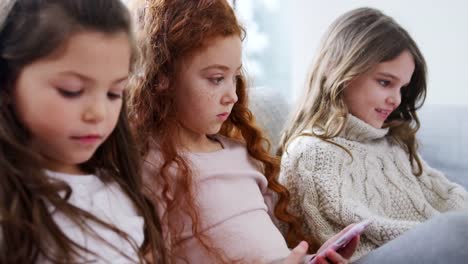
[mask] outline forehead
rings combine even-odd
[[[398,78],[404,82],[409,82],[413,73],[415,68],[415,64],[413,56],[410,52],[405,50],[392,60],[387,61],[379,63],[375,66],[374,71],[378,73],[387,73],[393,75]]]
[[[240,37],[234,35],[232,36],[215,38],[209,42],[204,48],[199,51],[194,53],[189,60],[185,62],[186,66],[202,67],[214,64],[223,64],[229,67],[238,68],[242,63],[242,42]]]
[[[112,34],[107,34],[95,32],[81,32],[70,36],[66,42],[53,53],[45,58],[41,59],[32,63],[31,66],[35,66],[36,70],[45,73],[63,71],[76,71],[88,76],[102,76],[103,74],[107,76],[120,76],[128,74],[130,66],[131,52],[130,40],[127,34],[123,32]]]

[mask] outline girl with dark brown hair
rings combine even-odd
[[[126,82],[134,55],[133,41],[128,10],[119,0],[2,0],[0,18],[0,263],[142,263],[148,259],[155,263],[166,263],[159,222],[151,203],[141,194],[142,184],[137,152],[129,128],[125,106]]]

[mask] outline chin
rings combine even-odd
[[[221,129],[221,126],[214,128],[207,132],[206,134],[209,135],[214,135],[219,133]]]
[[[70,163],[75,164],[82,164],[88,162],[93,156],[94,152],[90,154],[87,154],[73,157],[70,162]]]
[[[381,129],[383,127],[384,123],[383,122],[381,123],[376,123],[372,125],[374,128]]]

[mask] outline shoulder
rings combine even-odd
[[[156,148],[150,148],[147,154],[142,159],[141,173],[144,181],[148,181],[150,179],[154,178],[154,175],[158,173],[159,170],[164,163],[164,158],[163,160],[162,153]]]
[[[296,138],[291,141],[281,159],[281,166],[282,174],[289,174],[293,175],[302,174],[307,175],[311,174],[315,175],[317,173],[329,175],[334,174],[338,174],[338,172],[344,163],[349,159],[351,159],[347,152],[334,144],[312,136],[303,135]]]
[[[294,152],[303,151],[309,148],[314,148],[319,146],[326,142],[316,137],[312,136],[304,135],[303,135],[295,137],[293,140],[292,139],[288,145],[287,150],[289,152]]]
[[[248,153],[247,147],[245,142],[239,139],[230,138],[222,135],[216,135],[212,137],[217,140],[222,144],[223,150],[219,152],[214,152],[213,155],[216,155],[217,158],[223,157],[228,158],[238,158],[243,157],[247,158],[251,156]]]
[[[114,208],[122,211],[126,210],[130,210],[130,211],[134,210],[133,205],[133,203],[130,198],[125,192],[120,185],[115,182],[112,183],[106,183],[104,188],[102,189],[102,193],[97,193],[97,197],[104,195],[108,197],[108,202],[109,202],[108,206],[110,206],[110,204],[115,204],[119,208]],[[98,198],[96,202],[97,203],[102,203],[106,200]]]
[[[246,143],[238,139],[231,138],[221,135],[217,134],[212,137],[214,138],[220,142],[223,146],[223,148],[230,150],[246,150]]]
[[[163,155],[159,147],[155,146],[153,146],[149,148],[147,153],[143,158],[143,167],[150,168],[156,168],[160,166],[164,163],[164,160]]]
[[[316,137],[307,135],[302,135],[293,139],[288,145],[284,154],[283,153],[283,158],[292,159],[303,159],[308,156],[313,155],[331,154],[337,157],[345,152],[336,145],[332,143],[335,140],[331,140],[331,142],[328,142]]]

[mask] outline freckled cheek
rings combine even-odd
[[[215,98],[216,98],[215,94],[207,92],[205,92],[197,95],[192,98],[191,97],[190,104],[198,111],[205,112],[215,110],[213,109],[216,105]]]

